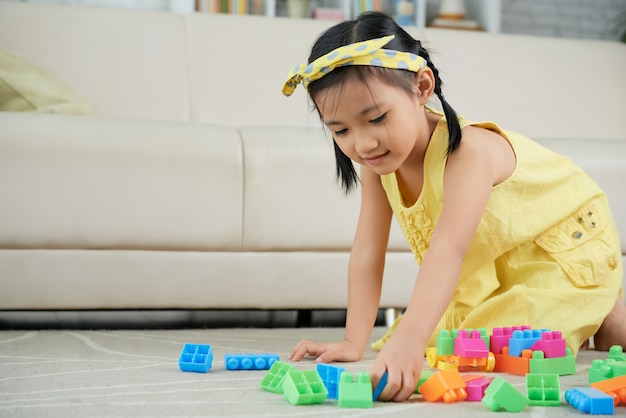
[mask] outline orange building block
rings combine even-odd
[[[512,356],[508,355],[510,347],[506,346],[502,348],[502,354],[495,354],[495,366],[494,371],[499,372],[503,372],[516,375],[523,376],[530,372],[530,360],[532,357],[532,350],[523,350],[521,357]]]
[[[614,401],[614,405],[617,406],[621,403],[626,404],[626,375],[591,383],[590,386],[600,390],[604,392],[613,397]]]
[[[447,403],[464,401],[468,395],[465,390],[466,384],[458,370],[454,369],[442,370],[435,373],[420,387],[420,392],[426,401],[435,402],[442,400]]]

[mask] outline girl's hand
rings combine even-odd
[[[298,361],[307,356],[311,356],[316,357],[316,363],[326,363],[334,361],[343,362],[351,362],[360,360],[362,356],[361,351],[351,343],[347,341],[334,342],[328,343],[318,343],[308,340],[301,340],[293,349],[289,356],[289,360]]]
[[[371,367],[370,375],[372,380],[372,387],[376,387],[380,379],[386,371],[388,374],[387,379],[387,383],[383,391],[379,396],[379,400],[384,401],[395,401],[399,402],[407,400],[415,391],[422,370],[424,359],[424,349],[419,344],[415,342],[415,338],[409,335],[408,338],[403,335],[399,335],[395,333],[381,350],[375,362]]]

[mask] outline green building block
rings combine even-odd
[[[591,384],[600,381],[621,376],[626,375],[626,361],[615,361],[611,359],[602,360],[600,359],[593,359],[591,368],[588,371],[588,383]]]
[[[502,409],[511,412],[520,412],[527,406],[529,402],[528,398],[521,393],[516,389],[507,381],[497,375],[485,391],[485,394],[481,402],[492,411],[496,412]]]
[[[436,345],[437,351],[437,355],[442,356],[454,355],[454,338],[449,330],[440,330],[437,339]]]
[[[617,361],[626,361],[626,355],[624,355],[622,346],[617,345],[615,345],[610,347],[609,352],[607,359],[609,359]]]
[[[318,404],[324,402],[327,396],[328,392],[317,370],[308,370],[304,371],[290,370],[285,376],[283,383],[283,390],[285,399],[290,403],[294,405],[301,405]]]
[[[338,406],[345,408],[372,408],[373,404],[373,392],[369,373],[362,372],[355,375],[348,372],[341,372],[338,390]]]
[[[414,393],[419,394],[420,394],[420,388],[424,382],[425,382],[435,373],[431,370],[425,369],[427,370],[422,370],[422,371],[419,378],[418,383],[414,392]]]
[[[538,374],[530,373],[526,375],[526,381],[527,395],[531,406],[561,406],[559,374]]]
[[[562,357],[545,358],[543,351],[533,351],[532,357],[529,361],[529,372],[539,374],[556,374],[560,376],[565,375],[571,375],[576,373],[576,358],[573,356],[571,348],[566,348],[566,356]]]
[[[275,361],[264,377],[260,382],[260,386],[263,390],[274,393],[281,394],[283,393],[283,383],[286,375],[290,370],[295,370],[294,366],[288,364],[280,361]]]

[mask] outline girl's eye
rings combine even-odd
[[[383,122],[384,121],[386,117],[386,113],[385,113],[380,116],[376,118],[371,120],[370,123],[374,124],[378,124]]]
[[[347,129],[342,129],[334,132],[335,136],[339,136],[343,135],[347,133]]]

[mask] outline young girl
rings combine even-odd
[[[341,22],[323,33],[314,44],[308,62],[292,69],[282,92],[288,96],[302,82],[334,141],[338,177],[347,193],[361,184],[362,205],[349,263],[348,282],[349,297],[344,341],[323,343],[302,340],[293,350],[289,358],[295,362],[306,356],[316,356],[318,362],[361,360],[377,314],[386,249],[392,216],[396,217],[420,266],[408,306],[393,332],[375,346],[381,350],[370,371],[374,387],[386,370],[389,378],[380,400],[404,401],[413,393],[422,368],[426,347],[433,346],[439,329],[488,328],[518,325],[559,330],[574,352],[595,333],[595,348],[605,350],[612,344],[626,345],[626,306],[622,300],[621,287],[623,273],[619,237],[603,191],[573,163],[517,133],[507,131],[490,122],[471,122],[456,114],[443,95],[441,79],[426,50],[388,16],[378,13],[366,13],[352,21]],[[440,99],[443,115],[427,106],[433,95]],[[359,176],[351,163],[355,162],[361,166]]]

